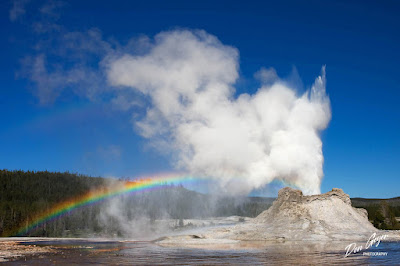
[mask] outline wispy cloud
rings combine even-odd
[[[14,22],[24,15],[26,12],[25,6],[28,4],[30,0],[14,0],[12,6],[12,7],[9,11],[9,19]]]
[[[107,146],[99,146],[97,149],[97,153],[104,161],[108,161],[119,160],[121,156],[122,150],[120,146],[114,145],[109,145]]]
[[[105,76],[101,66],[101,62],[108,53],[112,52],[111,45],[102,39],[101,32],[97,29],[91,29],[85,32],[69,32],[63,31],[62,34],[54,34],[45,41],[37,42],[35,49],[38,54],[25,57],[22,61],[22,69],[21,74],[31,80],[35,85],[35,92],[41,104],[46,104],[53,103],[58,97],[64,93],[72,93],[95,101],[99,95],[108,89]]]
[[[39,8],[40,13],[43,15],[48,16],[54,18],[58,18],[60,17],[59,10],[61,8],[67,4],[63,1],[57,0],[48,0],[43,6]]]
[[[260,81],[263,84],[269,85],[274,83],[279,80],[279,78],[275,69],[271,67],[272,68],[268,68],[262,67],[261,69],[254,74],[254,77]]]
[[[84,63],[84,60],[78,60],[72,67],[66,68],[61,64],[52,64],[48,63],[47,58],[45,54],[40,54],[33,57],[26,57],[23,61],[23,75],[29,76],[29,79],[35,83],[35,93],[41,104],[47,104],[52,103],[63,93],[67,93],[66,90],[80,96],[95,100],[98,94],[105,89],[105,79],[98,69],[91,67]]]
[[[21,70],[17,73],[19,77],[27,78],[32,84],[33,92],[37,97],[40,104],[45,105],[53,104],[61,97],[75,95],[93,101],[101,101],[103,96],[110,101],[114,109],[127,110],[139,106],[138,94],[112,90],[106,76],[106,68],[109,60],[122,53],[127,52],[141,53],[147,51],[150,46],[150,40],[146,35],[130,39],[125,46],[113,39],[105,39],[100,29],[92,28],[80,31],[71,31],[59,24],[60,11],[67,3],[62,1],[50,0],[45,2],[38,8],[35,20],[25,23],[31,26],[32,32],[36,37],[37,42],[32,44],[32,53],[21,60],[22,64]],[[22,6],[18,1],[17,6]]]

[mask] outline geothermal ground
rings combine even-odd
[[[340,189],[335,189],[324,194],[309,196],[304,196],[301,191],[288,188],[284,188],[279,191],[278,197],[270,208],[253,219],[236,216],[203,220],[184,220],[185,226],[179,230],[171,231],[164,231],[164,236],[153,241],[124,240],[120,239],[82,239],[38,238],[3,238],[0,242],[0,261],[15,260],[26,257],[39,256],[57,256],[61,260],[69,257],[62,252],[71,252],[70,243],[67,249],[63,243],[76,242],[80,249],[79,253],[85,248],[93,249],[92,253],[107,252],[128,248],[123,245],[130,245],[134,248],[141,243],[147,243],[145,248],[154,249],[151,245],[172,248],[196,248],[212,250],[234,250],[251,249],[286,250],[311,245],[315,248],[324,250],[324,246],[343,255],[345,246],[352,242],[365,243],[374,233],[377,237],[387,235],[382,241],[400,241],[400,231],[385,231],[376,229],[368,220],[366,210],[352,207],[349,196]],[[174,220],[160,221],[166,227],[173,226]],[[95,248],[107,243],[112,242],[113,249],[107,248]],[[157,250],[163,254],[168,251]]]
[[[258,217],[236,225],[211,229],[199,234],[167,237],[160,240],[159,243],[163,245],[189,245],[217,243],[237,243],[241,241],[321,241],[344,240],[358,240],[363,241],[369,239],[374,232],[377,235],[387,235],[386,240],[400,240],[400,231],[385,231],[376,229],[368,220],[367,210],[352,207],[349,195],[344,193],[342,189],[335,189],[324,194],[309,196],[304,196],[300,190],[296,190],[289,188],[284,188],[279,191],[278,197],[269,209],[261,213]]]

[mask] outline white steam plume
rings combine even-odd
[[[238,52],[235,48],[224,45],[215,37],[203,31],[177,30],[158,34],[148,52],[138,56],[127,54],[109,61],[108,79],[112,85],[138,90],[150,98],[151,103],[144,118],[136,123],[139,133],[152,143],[175,154],[176,166],[197,175],[214,177],[226,188],[233,193],[246,193],[255,188],[262,187],[277,178],[302,189],[305,194],[319,193],[323,172],[322,143],[318,133],[327,127],[331,116],[329,99],[325,92],[325,68],[310,90],[301,95],[297,95],[295,90],[278,78],[271,83],[265,83],[254,95],[244,94],[235,96],[234,84],[238,77]]]

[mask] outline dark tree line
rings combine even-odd
[[[16,171],[0,170],[0,235],[5,236],[11,233],[17,228],[25,224],[29,224],[37,214],[50,208],[56,204],[65,200],[81,195],[87,191],[105,184],[104,178],[96,178],[76,174],[42,171],[35,172],[33,171]],[[62,221],[63,224],[58,226],[57,222],[50,224],[45,224],[40,235],[47,236],[49,230],[52,232],[60,232],[62,227],[68,227],[69,223],[68,218]]]
[[[396,220],[400,218],[400,198],[386,199],[372,199],[352,198],[352,205],[355,207],[360,207],[366,209],[368,212],[368,218],[375,227],[379,229],[390,230],[400,230],[400,224],[398,220]]]
[[[71,173],[65,173],[42,171],[16,171],[0,170],[0,236],[8,236],[14,233],[17,228],[29,225],[37,214],[50,209],[56,204],[84,194],[90,190],[110,185],[110,180],[98,177],[92,177]],[[203,194],[185,189],[183,186],[178,186],[165,184],[162,188],[136,194],[120,196],[118,208],[122,210],[121,215],[124,220],[133,220],[145,217],[152,221],[165,218],[181,220],[183,219],[238,215],[252,217],[256,216],[271,205],[273,199],[259,198],[247,198],[219,197]],[[26,233],[27,236],[50,236],[54,237],[112,235],[124,235],[115,217],[109,216],[105,212],[109,206],[109,199],[97,204],[86,206],[76,209],[60,218],[45,223]],[[116,180],[112,182],[125,182],[122,180]]]

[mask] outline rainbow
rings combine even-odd
[[[184,184],[193,182],[199,180],[199,178],[185,175],[178,175],[168,175],[160,177],[154,177],[142,178],[131,181],[115,182],[116,184],[112,185],[109,187],[103,187],[90,191],[83,195],[57,204],[37,216],[31,221],[26,221],[24,226],[22,226],[11,235],[21,236],[49,221],[56,219],[78,208],[93,204],[114,197],[125,194],[134,193],[150,190],[167,186],[173,184]]]

